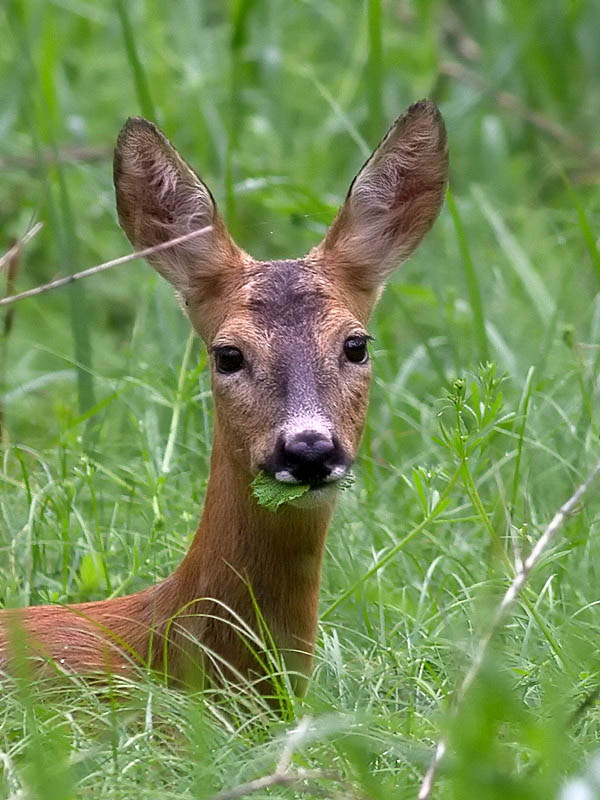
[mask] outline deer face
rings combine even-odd
[[[219,423],[239,460],[253,473],[262,470],[282,481],[308,483],[315,487],[334,482],[345,474],[355,455],[365,416],[370,373],[365,324],[340,299],[336,286],[325,278],[318,258],[307,259],[261,263],[248,262],[243,269],[241,283],[231,296],[230,310],[211,339],[214,396]]]
[[[173,284],[185,310],[210,352],[217,437],[249,479],[261,469],[285,483],[309,483],[314,489],[332,486],[345,474],[356,455],[366,415],[371,370],[366,323],[390,272],[414,250],[434,221],[442,202],[447,174],[446,138],[441,116],[431,102],[421,100],[400,117],[355,178],[344,203],[322,243],[300,260],[256,262],[232,242],[208,189],[153,124],[138,118],[129,119],[121,132],[115,153],[115,184],[120,222],[134,246],[143,249],[209,225],[209,232],[155,255],[150,263]]]

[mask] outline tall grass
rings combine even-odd
[[[62,112],[55,88],[56,50],[54,36],[54,20],[51,8],[42,16],[43,30],[36,63],[31,47],[26,6],[16,0],[12,0],[6,9],[15,48],[16,63],[20,65],[21,74],[19,82],[24,90],[24,116],[28,123],[33,151],[40,169],[44,174],[43,186],[46,194],[48,211],[59,245],[60,254],[70,271],[76,271],[81,253],[77,244],[76,226],[68,187],[61,162],[57,157],[57,136],[61,129]],[[79,409],[82,414],[94,405],[94,393],[92,373],[92,352],[88,322],[86,291],[82,285],[75,284],[68,289],[70,304],[70,316],[74,347],[74,359],[77,371]],[[41,145],[45,143],[54,156],[53,168],[46,169],[40,154]]]
[[[34,215],[47,224],[22,255],[17,290],[118,255],[129,248],[116,223],[109,151],[126,116],[140,112],[159,121],[180,151],[210,185],[240,244],[261,259],[299,255],[319,241],[367,153],[408,103],[434,92],[446,117],[451,151],[452,195],[430,236],[389,286],[371,323],[375,375],[370,414],[353,491],[343,493],[327,544],[315,671],[303,701],[282,695],[287,717],[277,715],[252,694],[180,692],[145,677],[98,687],[78,681],[6,680],[0,694],[0,797],[202,798],[273,770],[298,719],[312,718],[295,749],[291,766],[331,772],[370,798],[414,798],[438,737],[445,734],[449,747],[434,796],[441,798],[566,798],[568,780],[592,783],[597,740],[599,495],[592,491],[538,567],[492,649],[457,718],[450,713],[453,698],[504,591],[544,525],[599,458],[600,305],[597,234],[600,210],[596,121],[600,109],[598,31],[600,10],[591,0],[555,4],[428,2],[423,4],[331,1],[281,4],[268,0],[159,4],[153,0],[108,4],[12,0],[0,8],[0,250],[25,231]],[[86,600],[135,591],[166,575],[182,559],[199,515],[208,471],[212,414],[205,355],[190,334],[168,287],[144,264],[132,264],[82,283],[80,298],[59,291],[18,304],[3,356],[4,438],[0,474],[0,600],[5,606]],[[505,92],[545,119],[541,127],[518,112],[497,93]],[[278,787],[255,797],[298,797],[294,788]],[[447,64],[460,64],[482,80],[465,82]],[[321,781],[316,788],[335,793],[337,784]],[[573,135],[555,137],[556,123]]]

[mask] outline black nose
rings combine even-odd
[[[283,440],[281,455],[283,462],[283,468],[290,472],[293,477],[303,483],[317,484],[323,482],[331,474],[334,467],[341,465],[344,461],[342,451],[336,439],[314,431],[305,431]]]

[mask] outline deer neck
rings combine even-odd
[[[177,584],[178,601],[182,606],[199,598],[210,598],[217,602],[211,612],[224,618],[227,614],[222,607],[232,609],[256,632],[258,608],[277,647],[288,652],[301,652],[300,656],[286,657],[287,664],[302,671],[309,669],[316,630],[322,559],[327,528],[334,506],[334,499],[313,509],[300,509],[286,506],[275,513],[260,507],[252,495],[249,474],[236,463],[230,449],[226,447],[217,422],[211,459],[211,469],[202,518],[189,551],[173,577]],[[225,650],[233,662],[244,660],[232,642],[224,643],[222,638],[231,639],[213,625],[205,626],[195,632],[205,643],[219,651]]]

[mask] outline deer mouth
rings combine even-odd
[[[271,455],[262,466],[263,471],[275,478],[279,483],[308,486],[312,490],[334,484],[347,474],[350,464],[350,459],[335,436],[327,436],[315,431],[306,431],[288,438],[281,435]]]
[[[291,485],[307,485],[310,491],[320,490],[326,488],[335,488],[336,484],[348,474],[349,470],[349,464],[338,464],[332,467],[326,467],[316,473],[313,469],[310,474],[305,474],[285,468],[278,470],[273,473],[273,477],[279,482]]]

